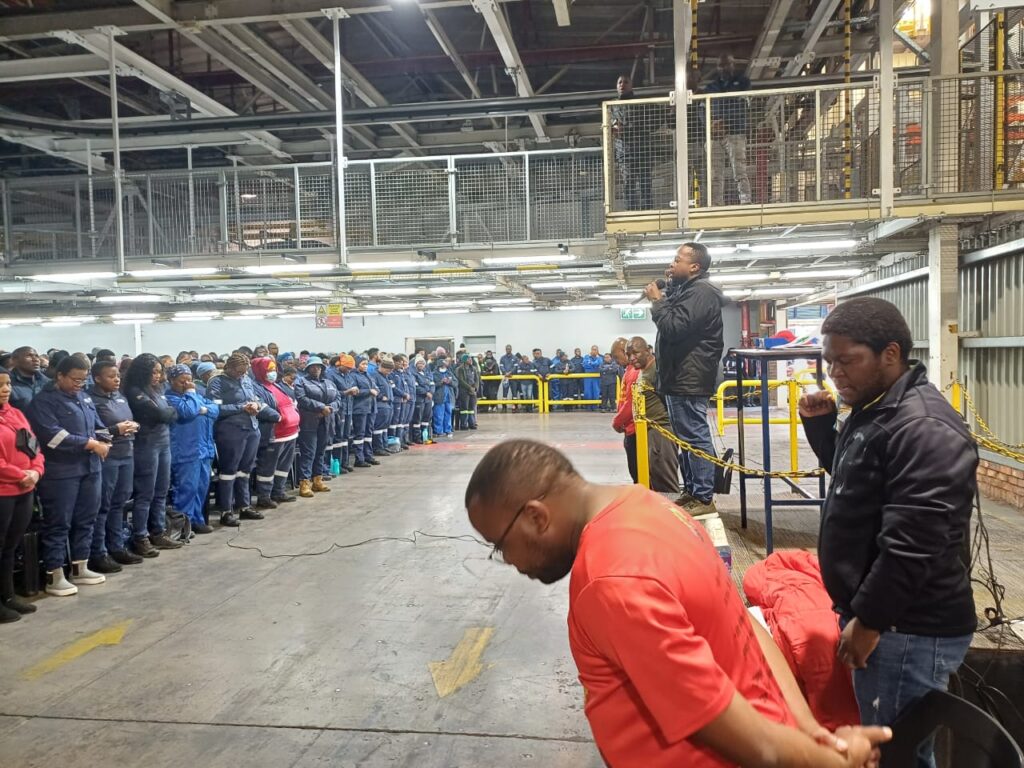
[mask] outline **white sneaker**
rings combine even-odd
[[[96,585],[104,583],[106,579],[104,575],[99,573],[93,572],[87,568],[87,561],[73,561],[72,566],[70,579],[74,584],[91,585]]]
[[[71,596],[77,594],[78,588],[67,580],[62,567],[47,573],[47,583],[45,587],[45,593],[60,597],[67,596]]]

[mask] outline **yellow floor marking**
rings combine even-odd
[[[76,641],[36,664],[21,674],[23,678],[29,680],[36,680],[52,672],[101,646],[116,645],[120,643],[133,620],[127,620],[116,624],[112,625]]]
[[[490,627],[466,629],[462,638],[448,659],[441,662],[430,662],[428,665],[438,696],[444,698],[454,693],[475,679],[483,670],[480,660],[495,630]]]

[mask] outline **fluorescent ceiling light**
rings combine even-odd
[[[751,292],[749,289],[728,289],[723,291],[723,295],[730,297],[740,297],[749,296]]]
[[[291,315],[289,319],[309,319],[314,317],[314,315],[311,311],[310,313],[304,313]]]
[[[240,199],[245,200],[254,200],[258,198],[257,194],[253,193],[243,193],[239,195]]]
[[[283,308],[262,308],[260,309],[244,309],[239,311],[239,314],[244,315],[258,316],[263,315],[276,315],[285,313],[287,310]]]
[[[212,292],[208,293],[200,293],[192,294],[193,298],[197,299],[212,300],[249,300],[257,298],[258,294],[255,292]]]
[[[172,318],[173,321],[178,322],[194,322],[207,321],[216,319],[216,315],[207,315],[205,316],[176,316]]]
[[[9,318],[0,318],[0,323],[7,325],[17,325],[38,324],[42,322],[42,318],[38,317],[23,318],[15,317],[11,317]]]
[[[270,291],[265,294],[266,298],[271,299],[299,299],[315,297],[323,297],[330,296],[332,292],[326,289],[307,289],[305,290]]]
[[[384,271],[392,269],[411,268],[429,265],[422,262],[408,261],[381,261],[379,262],[365,262],[355,263],[351,262],[347,265],[352,271],[380,270]]]
[[[396,302],[398,303],[378,303],[366,305],[368,309],[405,309],[407,310],[416,309],[418,305],[414,302],[410,303]]]
[[[432,293],[441,295],[454,294],[462,294],[487,293],[495,291],[497,287],[491,284],[477,284],[473,285],[449,285],[432,287],[429,289]]]
[[[440,309],[436,310],[430,310],[425,313],[431,315],[463,314],[469,313],[471,311],[468,309]]]
[[[829,269],[786,272],[781,275],[781,279],[785,280],[804,279],[848,278],[860,275],[865,270],[853,268],[840,268],[838,269]]]
[[[482,259],[482,263],[486,265],[503,265],[561,263],[576,260],[578,256],[566,254],[567,255],[558,254],[560,255],[532,256],[496,257]]]
[[[203,318],[219,316],[222,313],[212,310],[199,310],[195,311],[179,311],[174,313],[175,318],[184,317],[199,317]]]
[[[669,258],[674,257],[678,249],[676,248],[664,248],[662,249],[657,249],[634,251],[630,253],[630,257],[642,260],[649,260]]]
[[[651,308],[651,302],[640,302],[635,304],[631,303],[613,304],[612,308],[616,309],[639,308]]]
[[[102,303],[158,303],[172,300],[171,296],[148,294],[129,294],[115,294],[97,297],[96,301]]]
[[[156,313],[114,313],[109,316],[112,320],[135,320],[152,319],[156,317]]]
[[[763,288],[754,290],[752,295],[759,296],[765,296],[769,295],[776,296],[783,296],[798,295],[810,292],[814,288],[804,287],[778,287],[776,288]]]
[[[250,320],[254,320],[261,319],[261,317],[249,315],[225,315],[220,319],[231,321]]]
[[[624,291],[620,292],[600,292],[596,295],[601,299],[616,300],[623,300],[635,298],[637,296],[637,292],[629,292]]]
[[[220,269],[213,267],[198,267],[194,268],[171,268],[159,269],[131,270],[126,273],[133,277],[139,278],[158,277],[195,276],[216,274]]]
[[[420,288],[416,287],[393,287],[389,288],[357,288],[352,291],[354,295],[361,296],[401,296],[414,295],[420,292]]]
[[[97,317],[95,316],[79,315],[73,315],[69,316],[56,316],[47,318],[47,322],[54,323],[61,323],[65,322],[78,324],[83,323],[88,323],[96,321]]]
[[[245,272],[252,274],[271,274],[288,272],[289,273],[320,272],[332,271],[336,267],[332,264],[326,263],[310,263],[308,264],[276,264],[270,265],[248,266],[243,268]]]
[[[607,305],[599,304],[577,304],[557,307],[559,311],[577,311],[592,310],[605,309]]]
[[[112,324],[117,325],[151,324],[153,321],[153,319],[138,318],[136,319],[123,319],[113,320]]]
[[[377,316],[380,314],[378,312],[368,311],[354,311],[352,312],[345,312],[344,315],[346,317],[364,317]]]
[[[380,312],[380,316],[397,316],[418,317],[422,317],[424,313],[411,310],[406,310],[404,311],[386,311]]]
[[[420,303],[421,308],[439,308],[462,307],[471,307],[475,303],[471,300],[438,300],[436,301],[425,301]]]
[[[290,310],[302,312],[315,311],[317,305],[313,304],[305,304],[301,305],[292,305]]]
[[[477,303],[485,305],[501,305],[524,304],[528,304],[532,302],[532,299],[528,297],[516,297],[512,298],[505,298],[483,299]]]
[[[531,306],[506,306],[504,307],[494,307],[490,308],[489,312],[531,312],[535,309]]]
[[[83,281],[115,279],[118,274],[111,272],[83,272],[81,273],[66,273],[38,274],[26,276],[29,280],[52,282],[64,282],[71,283]]]
[[[859,242],[855,240],[839,240],[825,241],[799,240],[779,243],[760,243],[749,246],[749,251],[757,253],[768,253],[804,250],[837,250],[854,248]]]
[[[599,281],[553,281],[549,282],[530,283],[530,289],[541,290],[549,289],[556,290],[567,290],[576,288],[595,287],[599,285]]]
[[[769,275],[766,273],[748,273],[738,272],[740,273],[716,274],[711,274],[709,279],[713,282],[718,283],[753,282],[769,280]]]
[[[41,327],[50,328],[59,328],[76,327],[81,325],[83,323],[75,322],[45,322],[41,324]]]

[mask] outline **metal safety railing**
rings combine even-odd
[[[537,407],[539,413],[548,413],[548,402],[546,394],[546,386],[544,380],[540,375],[526,374],[517,374],[513,375],[483,375],[479,378],[483,381],[516,382],[529,383],[536,394],[536,397],[523,398],[519,397],[507,398],[477,399],[477,406],[513,406],[517,407],[524,406]]]
[[[548,411],[553,407],[600,406],[604,401],[600,398],[596,399],[586,399],[581,395],[570,398],[562,396],[555,398],[551,396],[551,382],[565,380],[572,381],[576,380],[582,382],[588,379],[600,379],[600,373],[582,373],[580,374],[549,374],[545,377],[544,388]],[[621,395],[621,378],[617,376],[616,381],[615,403],[617,403]]]
[[[590,239],[605,231],[600,148],[348,161],[344,177],[344,213],[348,248],[373,248]],[[336,169],[331,162],[254,167],[250,166],[173,170],[126,174],[123,181],[125,246],[127,258],[179,257],[259,251],[317,251],[337,248]],[[0,212],[3,216],[3,249],[7,263],[40,263],[92,259],[113,261],[115,250],[114,186],[110,174],[10,179],[0,183]]]

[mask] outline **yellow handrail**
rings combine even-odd
[[[531,374],[516,374],[512,375],[483,375],[479,378],[483,381],[524,380],[536,382],[537,388],[537,397],[532,399],[478,399],[476,404],[485,406],[498,405],[504,406],[537,405],[539,413],[548,413],[547,406],[546,388],[543,380],[539,375]]]

